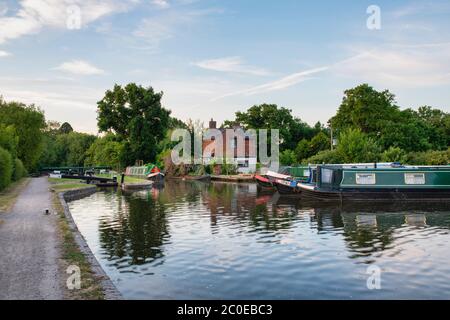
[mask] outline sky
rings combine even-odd
[[[36,104],[43,109],[48,120],[67,121],[78,131],[96,133],[96,104],[114,84],[124,85],[133,82],[164,92],[162,104],[181,120],[196,119],[206,122],[212,117],[219,122],[234,118],[235,111],[244,111],[255,104],[272,103],[292,109],[294,115],[312,125],[318,121],[325,123],[336,113],[345,90],[366,82],[378,90],[388,89],[396,95],[398,105],[402,108],[417,108],[423,104],[450,111],[450,2],[446,0],[419,1],[363,0],[344,1],[252,0],[0,0],[0,94],[4,99]]]

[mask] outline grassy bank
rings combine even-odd
[[[16,199],[22,190],[23,190],[30,180],[30,178],[22,178],[22,179],[13,183],[4,190],[0,192],[0,213],[9,211],[14,204]]]
[[[49,178],[48,179],[48,180],[51,185],[51,189],[52,189],[56,192],[60,192],[79,189],[92,187],[94,185],[85,184],[87,183],[82,182],[82,180],[69,179]]]
[[[75,265],[79,267],[81,272],[81,290],[66,290],[67,299],[76,300],[104,300],[104,294],[99,277],[95,275],[85,255],[80,250],[75,240],[64,213],[64,209],[58,197],[58,193],[53,193],[53,206],[58,215],[58,225],[62,244],[61,249],[61,256],[62,270],[66,270],[68,266]]]

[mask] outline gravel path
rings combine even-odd
[[[11,212],[2,214],[1,219],[5,221],[0,225],[0,299],[63,299],[64,290],[59,269],[59,242],[57,224],[57,218],[54,214],[44,215],[44,211],[48,208],[51,212],[52,194],[48,191],[49,185],[46,177],[32,179],[28,185],[19,196]]]

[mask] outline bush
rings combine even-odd
[[[344,162],[342,158],[339,153],[335,150],[325,150],[327,151],[322,151],[311,157],[307,159],[303,160],[303,164],[307,165],[308,164],[335,164],[342,163]]]
[[[400,148],[391,146],[390,148],[384,151],[381,155],[381,161],[386,162],[398,162],[403,163],[407,160],[406,157],[406,153]]]
[[[409,153],[406,158],[406,163],[412,165],[448,165],[450,162],[450,147],[447,151],[433,151],[421,152]]]
[[[0,147],[0,190],[2,190],[8,186],[11,182],[11,180],[13,172],[13,165],[11,156],[9,152],[8,152],[4,149]]]
[[[294,165],[296,164],[297,160],[297,158],[295,152],[291,150],[284,150],[280,155],[280,161],[281,165],[289,166]]]
[[[26,176],[27,174],[26,168],[24,166],[21,160],[19,159],[15,159],[14,164],[13,180],[16,181],[17,181]]]

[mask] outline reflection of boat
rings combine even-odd
[[[298,183],[303,198],[309,198],[318,199],[326,201],[365,201],[370,200],[375,201],[396,200],[394,201],[429,200],[437,201],[440,200],[450,201],[450,166],[444,166],[427,167],[423,166],[403,166],[395,165],[379,167],[375,164],[372,168],[348,167],[340,165],[323,165],[317,167],[317,178],[314,184]]]

